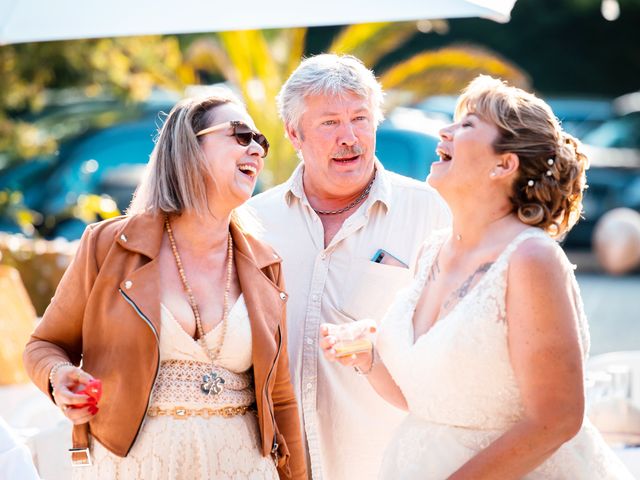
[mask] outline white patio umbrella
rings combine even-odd
[[[264,0],[0,0],[0,45],[26,42],[137,35],[205,32],[307,26],[336,25],[385,21],[398,21],[436,18],[483,17],[500,22],[508,22],[515,0]]]

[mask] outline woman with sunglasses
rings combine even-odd
[[[90,225],[80,241],[79,249],[27,346],[24,359],[31,378],[54,401],[74,424],[71,455],[74,465],[93,465],[74,471],[74,478],[188,479],[233,478],[306,478],[297,406],[289,376],[285,316],[286,298],[278,254],[250,235],[251,225],[240,207],[251,196],[269,147],[265,136],[257,132],[251,118],[238,100],[226,93],[201,99],[187,99],[174,106],[161,129],[145,175],[126,216]]]

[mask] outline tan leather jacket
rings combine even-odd
[[[41,390],[50,396],[49,373],[55,363],[70,360],[104,383],[99,413],[88,423],[89,432],[115,455],[126,456],[134,443],[142,424],[159,366],[160,309],[158,256],[164,231],[162,215],[148,214],[122,217],[88,226],[75,257],[62,279],[52,300],[26,347],[24,361],[30,377]],[[270,248],[232,225],[236,269],[250,319],[253,341],[253,367],[257,407],[263,455],[276,457],[280,478],[306,478],[306,472],[297,405],[289,375],[285,317],[286,294],[281,273],[281,260]],[[74,448],[87,447],[87,425],[74,427]]]

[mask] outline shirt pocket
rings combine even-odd
[[[351,264],[345,280],[344,295],[341,308],[342,312],[353,319],[358,320],[365,318],[369,318],[380,321],[393,301],[397,292],[411,281],[411,273],[409,269],[397,266],[387,265],[373,262],[367,259],[354,259]]]

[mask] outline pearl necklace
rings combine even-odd
[[[233,241],[230,233],[228,234],[227,265],[227,273],[224,294],[224,298],[222,322],[222,332],[221,339],[214,350],[209,349],[206,343],[204,330],[201,319],[200,313],[191,288],[187,280],[181,259],[178,251],[169,218],[166,214],[164,220],[171,248],[182,284],[195,318],[196,325],[198,333],[198,340],[207,354],[211,362],[211,371],[202,376],[202,380],[201,389],[203,393],[216,395],[222,392],[225,381],[215,371],[215,362],[219,355],[225,340],[227,330],[229,310],[229,297],[231,286],[233,267]]]

